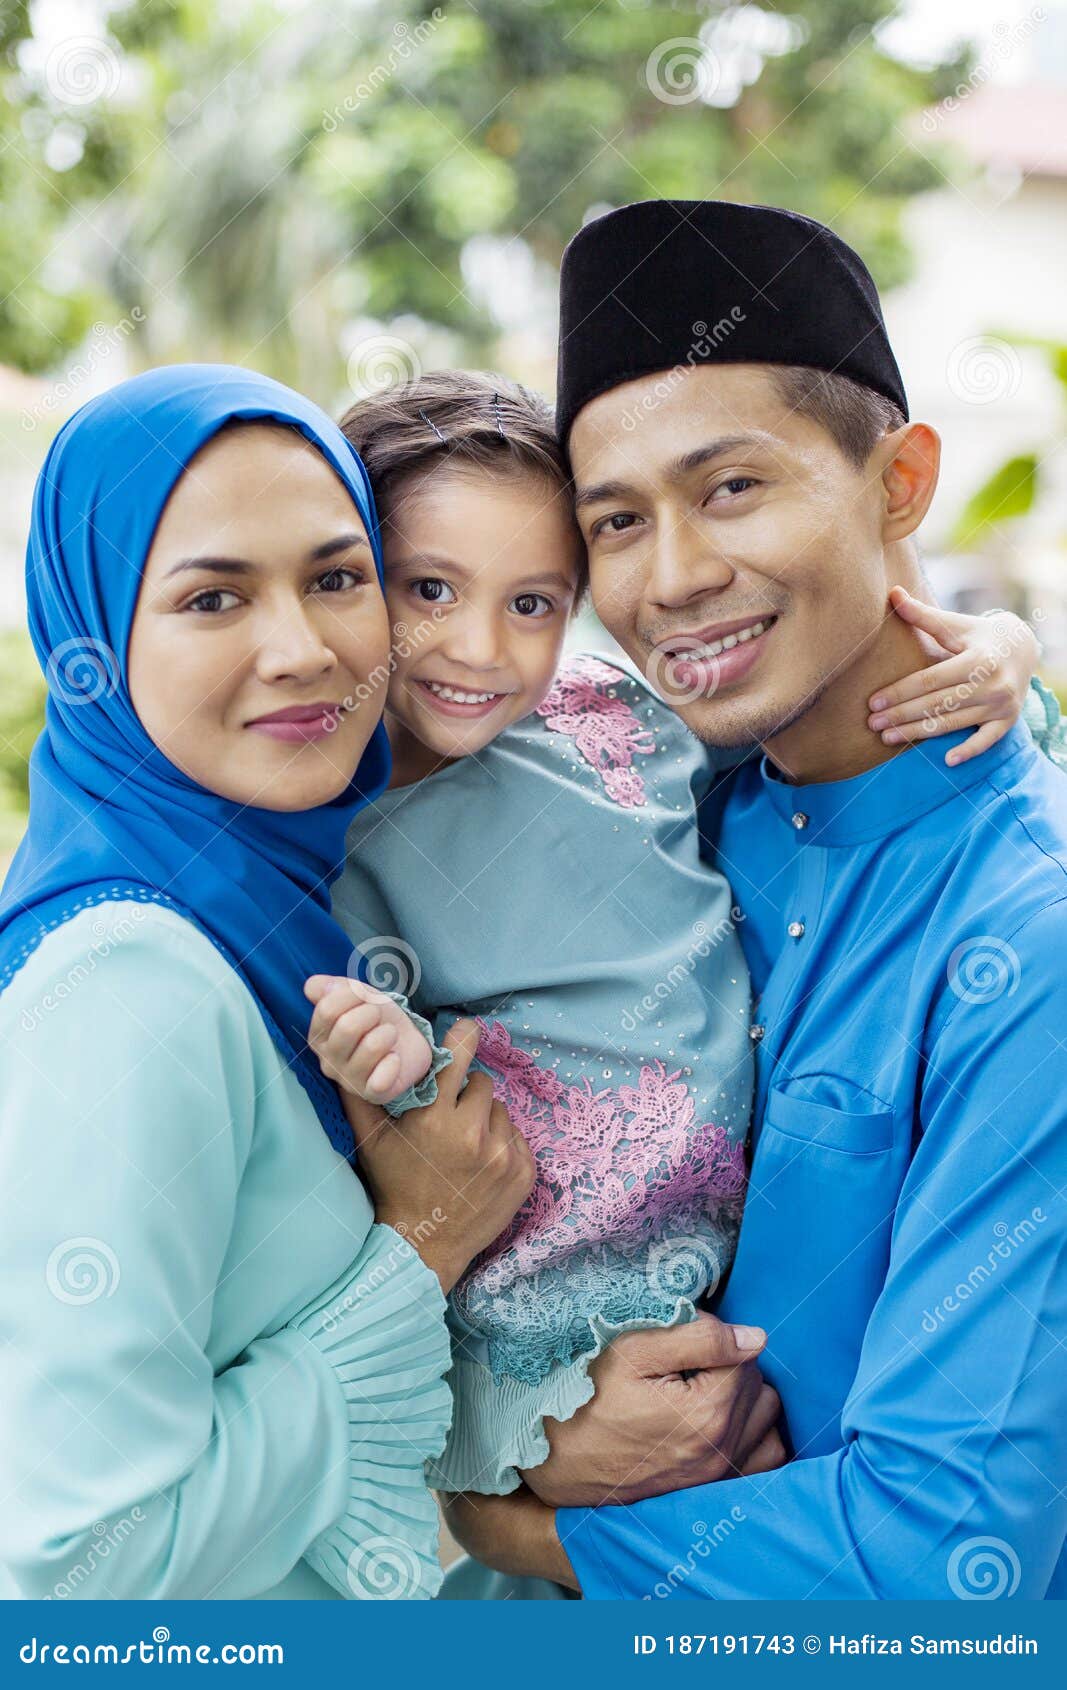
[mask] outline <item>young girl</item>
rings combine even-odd
[[[395,764],[391,788],[356,818],[348,834],[349,866],[335,887],[334,910],[378,986],[401,989],[440,1033],[460,1014],[478,1018],[478,1060],[536,1155],[536,1188],[507,1230],[479,1258],[451,1296],[453,1424],[433,1481],[442,1489],[507,1493],[548,1457],[544,1418],[567,1419],[594,1393],[589,1364],[618,1332],[688,1320],[730,1264],[741,1211],[752,1078],[749,989],[727,881],[700,856],[696,815],[701,798],[738,756],[701,746],[651,684],[625,661],[579,655],[558,666],[569,618],[584,589],[584,560],[547,404],[503,380],[447,372],[354,407],[341,426],[367,465],[382,515],[386,592],[395,640],[386,718]],[[318,978],[307,989],[317,1007],[310,1036],[327,1072],[369,1100],[390,1103],[428,1071],[430,1048],[399,1007],[361,986]],[[966,619],[971,638],[957,665],[962,680],[990,645],[990,623]],[[908,601],[907,615],[943,633],[945,619]]]

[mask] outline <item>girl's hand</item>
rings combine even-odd
[[[373,1104],[390,1103],[427,1074],[432,1062],[432,1048],[399,1005],[369,984],[344,977],[311,976],[304,985],[304,994],[315,1006],[307,1041],[318,1057],[323,1073],[342,1088]]]
[[[946,753],[945,762],[953,766],[970,760],[998,742],[1018,720],[1041,652],[1036,637],[1026,622],[1006,610],[993,618],[949,612],[919,601],[899,586],[890,591],[891,608],[905,621],[931,635],[950,656],[878,691],[870,698],[868,724],[888,744],[909,743],[971,727],[978,729],[967,741]]]
[[[438,1098],[431,1106],[409,1110],[397,1121],[349,1091],[342,1095],[355,1138],[360,1170],[375,1205],[376,1219],[402,1234],[438,1276],[446,1295],[474,1258],[499,1236],[529,1194],[534,1182],[534,1161],[526,1141],[513,1126],[505,1106],[494,1100],[490,1076],[476,1071],[463,1086],[480,1037],[477,1022],[467,1020],[454,1023],[442,1041],[454,1059],[438,1076]]]

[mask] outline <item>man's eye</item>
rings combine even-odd
[[[238,595],[229,589],[204,589],[187,602],[185,609],[206,614],[217,614],[233,608],[239,601]]]
[[[519,595],[511,601],[510,608],[519,615],[526,618],[543,617],[551,612],[554,607],[552,601],[545,595],[537,593],[527,593]]]
[[[757,484],[755,478],[742,476],[737,476],[731,478],[714,489],[711,495],[712,501],[721,502],[720,495],[738,496]]]
[[[316,585],[317,589],[329,593],[334,593],[347,590],[362,583],[363,576],[348,568],[338,567],[328,571],[317,578]]]
[[[631,513],[615,513],[610,516],[599,520],[594,526],[592,531],[594,537],[604,533],[618,534],[626,531],[629,526],[636,522],[637,518]]]
[[[412,592],[426,603],[441,604],[455,601],[455,595],[452,588],[445,582],[438,578],[426,578],[417,580],[412,583]]]

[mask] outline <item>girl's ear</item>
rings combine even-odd
[[[940,460],[940,438],[934,429],[925,424],[914,423],[892,432],[880,445],[883,456],[882,480],[885,493],[885,505],[882,532],[885,543],[907,538],[918,528],[926,514],[937,486]]]

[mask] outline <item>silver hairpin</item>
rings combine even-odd
[[[494,391],[493,398],[493,405],[495,413],[498,431],[502,438],[507,439],[505,430],[502,423],[499,401],[499,394]]]
[[[442,444],[447,444],[447,439],[434,421],[429,417],[424,409],[420,409],[419,416],[434,433]]]

